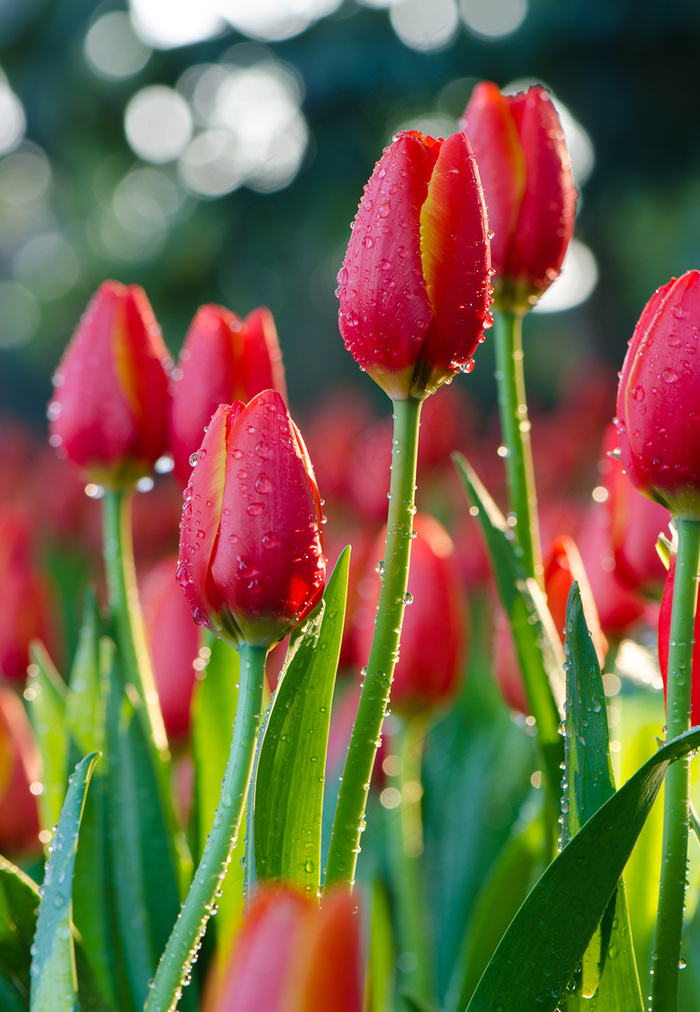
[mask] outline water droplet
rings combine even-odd
[[[257,516],[261,514],[264,508],[263,503],[259,502],[253,502],[248,505],[246,509],[247,514],[251,516]]]

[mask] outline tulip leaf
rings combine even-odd
[[[199,860],[220,799],[221,785],[230,753],[232,731],[237,709],[239,673],[239,654],[230,645],[210,635],[206,639],[210,654],[204,679],[196,684],[192,707],[192,744],[195,773],[194,812],[195,856]],[[245,852],[245,834],[239,833],[226,876],[221,886],[222,893],[218,902],[218,916],[211,921],[205,937],[205,945],[211,944],[212,931],[216,931],[217,944],[225,948],[226,941],[237,927],[243,915],[244,895],[243,885],[244,871],[241,865],[241,858]]]
[[[29,1006],[31,954],[30,950],[36,927],[37,910],[40,900],[38,888],[32,880],[5,858],[0,857],[0,1008],[5,1012],[26,1012]]]
[[[126,1010],[131,1008],[125,968],[114,915],[114,888],[112,882],[112,865],[109,847],[109,755],[106,761],[99,765],[93,774],[83,813],[81,828],[81,843],[76,859],[73,893],[73,919],[79,933],[85,942],[85,959],[102,992],[116,1007]],[[72,736],[72,747],[77,747],[77,742],[91,739],[106,751],[105,730],[106,709],[111,689],[111,672],[114,661],[114,642],[105,636],[91,646],[97,651],[96,665],[78,666],[78,657],[84,644],[81,632],[81,640],[73,667],[67,702],[67,730]],[[81,732],[79,713],[89,698],[94,701],[94,726],[90,734],[86,728]],[[83,682],[74,687],[76,673]],[[71,693],[81,696],[78,701]]]
[[[527,805],[528,813],[523,813],[522,820],[514,825],[512,834],[489,873],[475,902],[445,1002],[447,1012],[460,1012],[469,1000],[500,939],[525,898],[537,872],[541,871],[546,842],[542,817],[541,805]]]
[[[517,556],[512,531],[503,515],[464,457],[455,453],[454,460],[468,496],[476,510],[490,556],[501,604],[509,619],[531,712],[536,721],[539,741],[547,777],[554,797],[558,794],[564,751],[559,729],[564,694],[563,655],[560,641],[542,593],[534,580],[527,577],[521,561]]]
[[[49,830],[56,825],[64,799],[68,766],[68,743],[65,732],[66,686],[42,644],[36,640],[31,647],[32,673],[29,679],[25,696],[30,701],[29,714],[41,754],[43,791],[39,796],[39,810],[42,829]]]
[[[322,604],[291,642],[266,728],[259,760],[255,794],[255,859],[257,876],[268,881],[281,881],[307,891],[313,898],[319,894],[321,879],[321,828],[326,755],[332,700],[343,629],[348,579],[350,549],[346,548],[340,557],[326,588]]]
[[[555,1012],[614,893],[626,862],[655,800],[669,765],[700,747],[700,728],[683,733],[664,746],[590,818],[547,868],[510,925],[485,971],[468,1006],[468,1012],[492,1012],[500,1007],[511,1012]]]
[[[78,638],[78,643],[71,669],[65,705],[65,729],[71,740],[71,747],[80,750],[81,755],[94,750],[104,750],[104,714],[106,699],[105,693],[101,691],[99,645],[99,618],[94,594],[90,591],[86,595],[84,614]]]
[[[38,913],[31,972],[30,1012],[74,1012],[77,1004],[77,980],[71,918],[71,900],[73,875],[81,818],[90,777],[100,753],[92,753],[79,762],[69,780],[65,799],[59,818],[50,856],[46,866]]]
[[[123,683],[118,656],[115,652],[110,670],[110,687],[106,718],[107,774],[105,782],[108,858],[118,935],[122,948],[126,980],[134,1009],[142,1008],[148,994],[148,987],[179,911],[180,901],[174,843],[162,805],[158,771],[154,767],[154,751],[151,746],[146,713],[140,699]],[[183,1009],[196,1000],[193,987],[188,987],[182,1002]]]
[[[566,676],[567,692],[565,728],[566,755],[562,842],[568,842],[579,829],[615,792],[615,782],[609,748],[607,709],[604,687],[596,653],[585,619],[578,585],[574,582],[569,593],[566,618]],[[593,1012],[621,1008],[634,1012],[643,1012],[644,1007],[633,949],[624,883],[621,879],[589,943],[575,978],[575,992],[567,996],[564,1006],[568,1012]]]

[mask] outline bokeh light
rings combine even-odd
[[[594,290],[598,280],[598,270],[596,260],[590,248],[577,240],[572,240],[564,260],[560,276],[543,295],[535,306],[535,312],[551,313],[570,309],[586,301]]]
[[[32,293],[22,286],[11,280],[0,281],[0,348],[7,349],[25,344],[33,337],[37,330],[40,322],[41,316],[37,300]]]
[[[528,5],[527,0],[460,0],[459,8],[462,19],[468,30],[477,37],[487,40],[498,40],[513,34],[522,24],[528,12]]]
[[[124,119],[126,137],[134,153],[145,161],[160,164],[176,159],[186,148],[192,133],[192,117],[186,100],[176,91],[163,85],[154,85],[142,89],[133,96],[126,109]]]
[[[15,149],[24,137],[26,125],[24,111],[22,104],[11,88],[4,72],[0,68],[0,156]]]
[[[291,38],[303,32],[316,21],[334,12],[340,5],[343,0],[254,0],[220,0],[219,9],[228,22],[238,31],[251,38],[266,42],[279,41]]]
[[[121,79],[130,77],[142,70],[148,61],[151,54],[151,48],[136,36],[129,15],[123,11],[113,11],[102,15],[92,24],[85,38],[84,49],[86,61],[96,75],[109,79]]]
[[[390,20],[396,34],[403,43],[413,49],[425,52],[440,50],[446,47],[453,41],[459,26],[459,16],[455,0],[431,0],[427,3],[423,0],[400,0],[390,9]]]
[[[179,163],[180,178],[185,186],[198,195],[212,198],[228,193],[243,185],[260,192],[272,192],[288,185],[298,172],[308,143],[309,130],[299,105],[302,97],[301,82],[292,69],[272,57],[264,47],[245,44],[234,48],[223,63],[191,67],[178,83],[179,90],[188,99],[195,124],[201,128],[183,153]]]
[[[14,273],[16,280],[41,301],[48,301],[59,298],[71,290],[79,280],[80,272],[77,255],[72,245],[60,233],[53,231],[33,236],[22,245],[14,257]]]
[[[160,49],[164,49],[196,43],[219,35],[227,28],[226,23],[217,10],[218,4],[208,0],[130,0],[131,15],[135,31],[140,39],[146,44]]]

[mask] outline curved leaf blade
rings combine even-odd
[[[31,1012],[74,1012],[77,1000],[77,981],[71,921],[72,884],[79,829],[90,776],[100,753],[92,753],[79,762],[69,780],[68,787],[53,841],[51,854],[47,863],[38,914],[35,941],[35,954],[32,960],[30,1006]]]
[[[330,722],[330,714],[344,621],[348,579],[350,549],[346,548],[340,557],[326,589],[321,609],[305,626],[297,641],[292,643],[266,728],[258,766],[255,801],[255,854],[257,875],[262,879],[295,885],[316,897],[320,891],[321,829],[326,752]]]
[[[512,922],[484,973],[468,1006],[468,1012],[492,1012],[500,1006],[510,1012],[554,1012],[610,900],[631,851],[657,795],[670,764],[700,747],[700,728],[694,728],[665,745],[621,788],[586,823],[546,870]],[[528,973],[523,975],[522,966],[528,966]]]
[[[563,654],[559,638],[542,593],[534,580],[528,578],[514,547],[512,530],[498,507],[463,456],[456,453],[453,458],[469,499],[478,511],[478,518],[490,557],[501,604],[508,616],[531,711],[536,720],[540,747],[552,793],[558,796],[564,752],[559,727],[564,696]]]
[[[566,773],[565,777],[568,817],[563,821],[562,838],[564,842],[572,838],[583,824],[616,792],[609,743],[607,705],[602,677],[596,653],[585,619],[579,586],[575,582],[571,588],[567,605],[565,650],[567,659],[565,664],[567,692],[565,729]],[[584,954],[576,993],[566,999],[566,1012],[595,1012],[622,1007],[629,1012],[643,1012],[644,1006],[633,948],[624,881],[620,880],[613,896]]]

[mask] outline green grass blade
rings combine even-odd
[[[332,700],[344,622],[350,551],[347,547],[337,563],[324,595],[323,605],[291,645],[266,728],[258,765],[255,798],[255,860],[258,878],[294,885],[315,897],[319,894],[321,879],[321,829],[326,752]]]
[[[65,795],[68,769],[68,740],[65,732],[66,686],[42,644],[36,640],[31,646],[31,658],[34,672],[29,679],[25,695],[29,702],[29,715],[41,753],[43,790],[39,798],[39,812],[42,829],[51,830],[57,823]]]
[[[122,948],[128,986],[133,1007],[142,1008],[148,994],[148,982],[154,975],[156,967],[180,908],[176,859],[165,813],[162,808],[160,787],[143,707],[124,687],[116,661],[111,667],[110,690],[106,720],[107,770],[106,778],[108,857],[119,938]],[[189,987],[182,1003],[196,1001],[193,987]]]
[[[0,1008],[5,1012],[25,1012],[29,1007],[31,952],[31,946],[36,930],[37,911],[40,900],[38,887],[31,879],[5,858],[0,857]]]
[[[75,1012],[77,1001],[77,980],[71,922],[71,899],[73,875],[80,823],[88,785],[93,767],[100,754],[94,753],[80,761],[70,779],[58,823],[45,873],[34,941],[35,951],[31,966],[31,989],[30,1006],[31,1012]]]
[[[566,714],[566,760],[562,841],[567,843],[615,792],[615,782],[610,755],[606,698],[597,656],[586,624],[578,585],[574,583],[569,594],[566,619],[567,689]],[[623,1008],[629,1012],[643,1012],[643,1002],[634,955],[624,883],[621,880],[584,954],[576,982],[576,993],[566,998],[566,1012],[604,1012],[609,1009]]]
[[[508,615],[531,711],[536,721],[539,741],[547,777],[554,796],[558,796],[564,750],[559,728],[564,697],[563,654],[560,641],[542,594],[534,579],[528,579],[516,551],[512,531],[499,509],[466,460],[457,453],[454,460],[468,497],[478,512],[478,517],[489,553],[502,607]]]
[[[221,784],[229,757],[233,726],[237,709],[239,673],[239,654],[228,644],[209,635],[208,642],[210,655],[204,679],[196,685],[192,709],[192,743],[195,772],[194,813],[194,852],[198,863],[220,799]],[[227,874],[221,885],[217,916],[211,921],[203,942],[205,950],[212,946],[213,931],[223,950],[242,919],[244,903],[244,869],[241,864],[246,844],[245,834],[241,831],[233,852]]]
[[[546,870],[512,922],[482,977],[468,1007],[468,1012],[495,1012],[499,1007],[510,1012],[553,1012],[557,1007],[616,888],[626,862],[660,788],[669,764],[700,747],[700,730],[696,729],[683,734],[663,747],[592,816]]]

